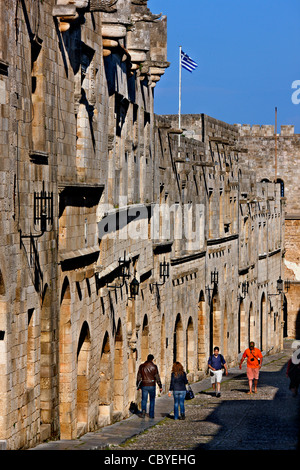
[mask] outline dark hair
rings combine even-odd
[[[149,354],[147,358],[147,361],[153,361],[154,357],[152,354]]]
[[[180,362],[176,361],[177,362],[174,362],[172,369],[173,374],[174,372],[175,377],[177,377],[179,375],[183,375],[184,371],[182,364]]]
[[[215,348],[214,346],[214,351],[217,350],[219,351],[219,347],[217,345]]]

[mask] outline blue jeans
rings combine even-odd
[[[179,418],[179,406],[181,415],[184,415],[185,413],[185,408],[184,404],[186,393],[185,389],[184,391],[173,391],[174,403],[174,418],[175,420]]]
[[[154,418],[155,395],[155,386],[142,386],[142,404],[141,402],[142,411],[146,411],[148,397],[148,393],[150,398],[149,416],[150,418]]]

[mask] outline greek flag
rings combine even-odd
[[[185,53],[182,50],[181,52],[181,65],[182,67],[190,72],[191,72],[196,69],[196,67],[199,65]]]

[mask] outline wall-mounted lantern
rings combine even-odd
[[[107,284],[108,289],[109,288],[112,288],[116,290],[117,288],[121,288],[124,286],[126,278],[127,279],[129,279],[130,275],[129,268],[130,258],[128,261],[126,258],[126,251],[124,251],[124,257],[123,259],[119,258],[118,262],[119,264],[119,268],[120,274],[118,277],[122,279],[122,281],[120,285],[111,285]]]
[[[33,220],[35,229],[41,232],[38,234],[23,235],[20,228],[20,246],[21,246],[23,238],[37,238],[42,236],[48,229],[51,230],[53,223],[53,192],[46,192],[44,186],[44,181],[41,192],[34,192],[34,207]]]
[[[129,299],[134,299],[137,295],[138,297],[139,291],[139,283],[135,276],[134,278],[130,284],[130,295]]]
[[[244,281],[242,284],[242,295],[238,295],[238,299],[240,300],[244,300],[246,296],[248,293],[249,283],[248,281]]]
[[[212,284],[217,286],[218,284],[218,270],[217,272],[215,267],[215,270],[211,272],[211,282]]]
[[[166,262],[164,257],[164,261],[160,263],[159,275],[162,280],[163,278],[163,282],[161,283],[157,283],[157,282],[150,284],[150,288],[153,285],[160,286],[164,285],[166,281],[167,278],[169,278],[169,262]]]
[[[211,281],[212,287],[208,286],[205,287],[206,291],[208,291],[208,301],[209,305],[210,305],[213,294],[218,292],[218,272],[215,267],[215,271],[211,271]],[[212,292],[212,295],[209,293]]]
[[[284,281],[283,278],[282,280],[280,275],[277,281],[277,293],[275,294],[268,294],[268,296],[274,296],[283,294],[287,293],[290,287],[290,281],[288,280]],[[284,291],[284,288],[286,288],[286,291]]]

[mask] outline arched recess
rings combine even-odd
[[[195,364],[196,352],[194,336],[194,329],[192,317],[189,317],[186,333],[186,368],[187,372],[192,373],[196,372],[195,371]]]
[[[224,314],[223,325],[223,349],[222,347],[223,354],[226,358],[227,357],[228,351],[228,321],[227,304],[225,300]]]
[[[241,352],[245,350],[248,345],[247,344],[247,338],[246,329],[247,331],[246,316],[245,309],[243,300],[241,298],[239,305],[239,323],[238,344],[238,352]]]
[[[65,277],[61,291],[61,299],[59,325],[59,407],[60,429],[60,439],[73,439],[77,437],[76,420],[76,397],[74,394],[72,383],[72,375],[73,369],[72,365],[73,361],[72,352],[71,311],[71,298],[70,285],[67,277]]]
[[[255,341],[255,318],[253,306],[253,305],[252,301],[250,304],[249,311],[249,334],[248,338],[249,342],[251,341]]]
[[[282,179],[278,178],[277,177],[276,183],[279,183],[280,185],[280,196],[283,197],[284,197],[285,193],[284,182]]]
[[[100,363],[99,367],[100,371],[99,396],[99,419],[100,425],[104,421],[110,423],[112,409],[112,376],[111,372],[112,368],[111,357],[111,350],[109,336],[107,331],[104,336],[101,352]]]
[[[210,344],[209,351],[210,355],[213,354],[213,348],[218,345],[221,349],[221,315],[220,302],[218,293],[214,293],[211,301],[210,312]]]
[[[141,344],[141,361],[144,362],[145,362],[149,353],[149,328],[148,319],[147,315],[145,315],[143,321],[142,331]]]
[[[283,329],[283,336],[284,338],[288,337],[288,305],[286,296],[284,294],[283,299],[283,320],[284,324]]]
[[[206,350],[205,352],[206,344],[206,323],[205,304],[205,300],[203,291],[201,290],[199,297],[198,306],[198,363],[198,370],[204,370],[206,367]]]
[[[43,424],[51,424],[53,432],[57,433],[57,406],[58,408],[57,397],[54,402],[51,391],[56,384],[57,342],[56,336],[57,326],[57,318],[53,314],[56,307],[53,303],[51,297],[51,293],[49,285],[46,282],[42,294],[42,301],[40,319],[40,354],[41,368],[40,372],[41,384],[41,420]]]
[[[119,320],[117,329],[115,337],[114,365],[114,384],[113,405],[114,403],[113,411],[114,415],[122,413],[124,408],[124,355],[123,340],[122,327],[121,320]]]
[[[165,321],[165,317],[163,314],[161,322],[161,339],[160,358],[160,372],[162,383],[165,383],[166,371],[166,363],[165,359],[166,345],[166,336]]]
[[[86,321],[82,325],[81,331],[79,337],[77,351],[77,426],[78,430],[84,427],[84,425],[88,425],[89,396],[90,383],[89,376],[89,370],[90,350],[91,344],[89,327]]]
[[[8,410],[8,395],[7,391],[12,386],[8,384],[7,368],[3,365],[7,364],[6,337],[6,333],[5,329],[7,324],[7,311],[6,290],[5,286],[4,277],[0,269],[0,335],[1,333],[0,342],[0,355],[1,359],[0,376],[0,410]],[[5,440],[7,435],[7,427],[8,417],[6,417],[2,411],[0,422],[0,439]]]
[[[129,302],[126,308],[127,313],[126,320],[126,328],[127,340],[129,348],[129,354],[127,362],[128,364],[128,391],[129,403],[136,400],[136,388],[135,384],[136,376],[136,370],[137,352],[136,345],[137,341],[135,313],[135,302]]]
[[[265,293],[262,293],[260,304],[260,346],[261,350],[265,350],[266,348],[266,340],[267,328],[266,321],[267,321],[266,314],[267,316],[266,309],[266,300]]]
[[[183,327],[181,317],[182,316],[178,313],[175,324],[174,333],[173,357],[173,362],[177,361],[183,364],[184,364],[184,342]]]
[[[37,359],[37,343],[35,335],[35,309],[28,309],[28,325],[27,350],[27,389],[34,388],[35,384],[35,366]]]

